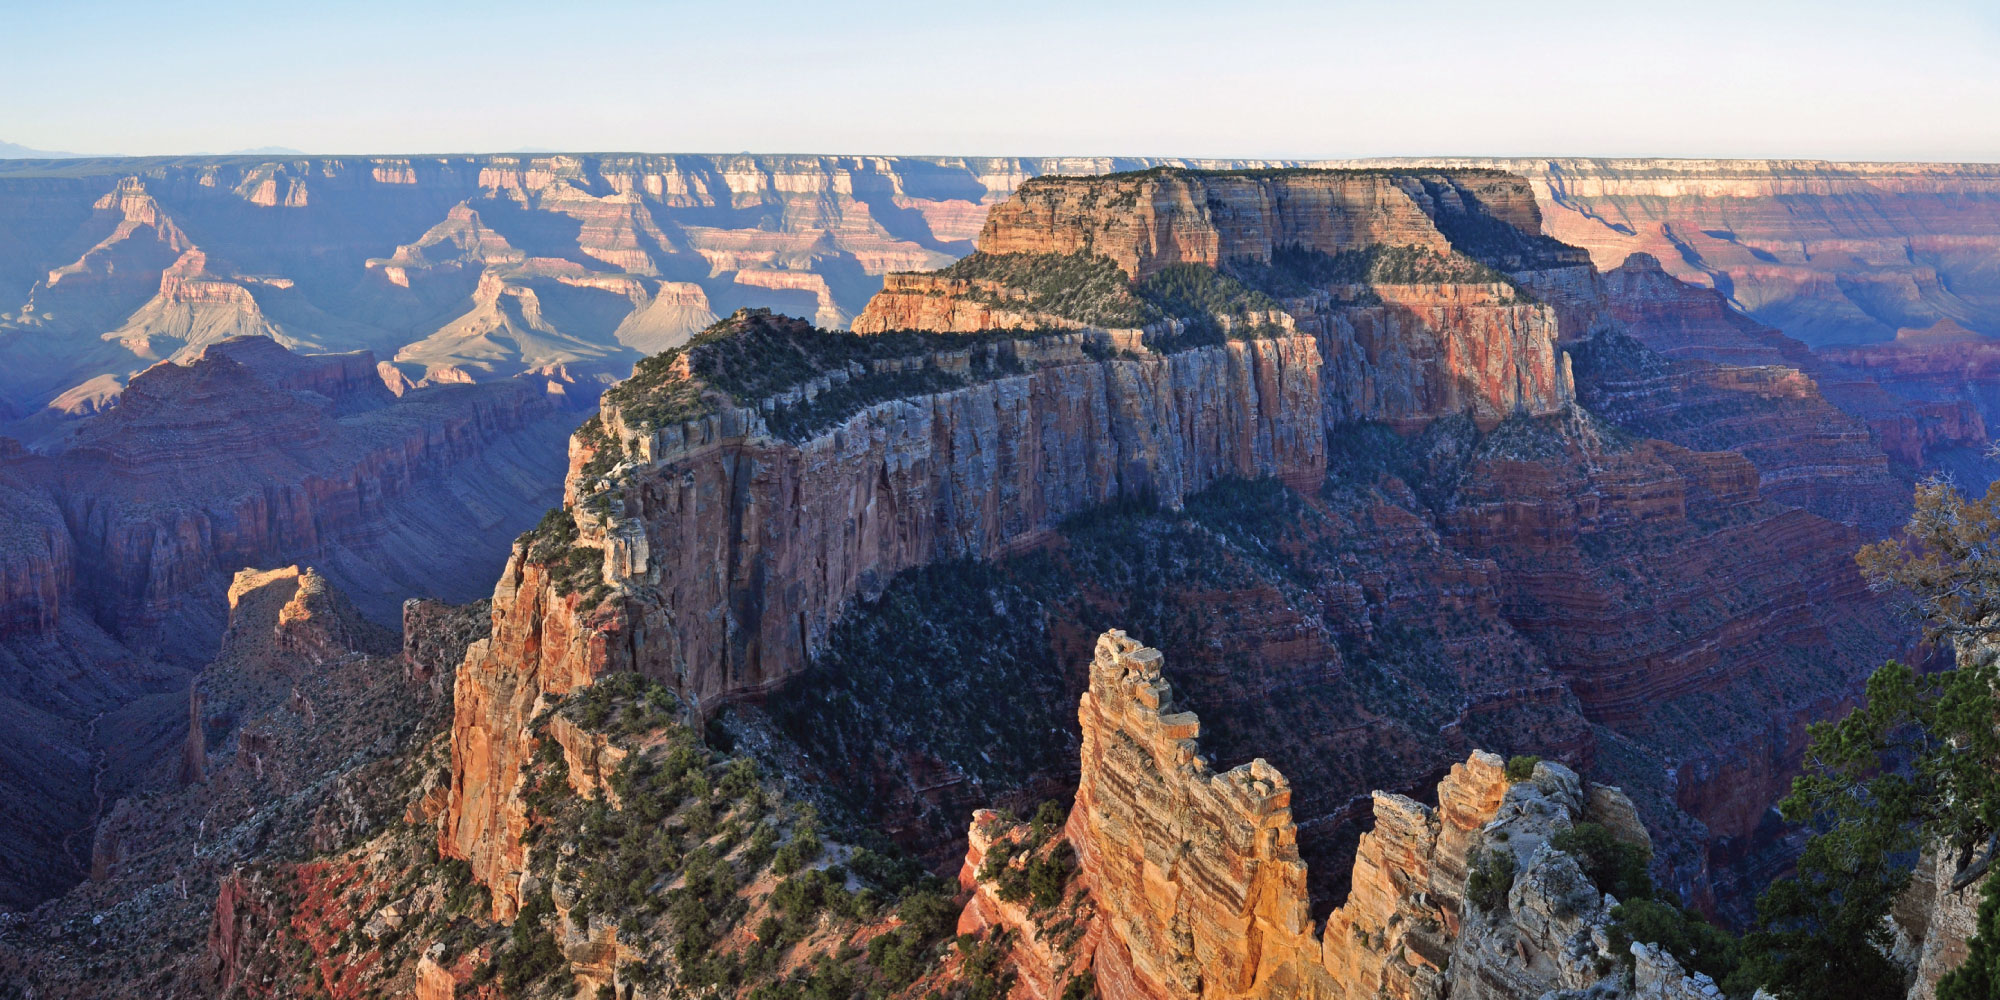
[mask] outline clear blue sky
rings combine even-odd
[[[716,2],[227,4],[0,1],[0,140],[46,149],[155,155],[279,145],[316,153],[491,151],[512,149],[1325,157],[1389,155],[1648,155],[2000,160],[2000,2],[1789,2],[1245,3],[932,2],[928,3]]]

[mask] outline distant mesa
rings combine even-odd
[[[1926,327],[1903,327],[1898,329],[1895,336],[1895,343],[1927,346],[1940,344],[1981,342],[1990,339],[1966,327],[1954,319],[1944,318]]]
[[[10,142],[0,141],[0,159],[64,159],[83,158],[100,155],[38,149]]]

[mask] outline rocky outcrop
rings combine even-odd
[[[1004,928],[1018,933],[1017,960],[1036,997],[1057,972],[1086,962],[1106,1000],[1214,997],[1424,998],[1463,997],[1522,1000],[1570,990],[1595,996],[1687,1000],[1716,995],[1713,983],[1643,942],[1623,956],[1610,952],[1610,898],[1589,882],[1574,859],[1551,846],[1555,835],[1586,819],[1633,838],[1632,805],[1617,789],[1586,785],[1562,765],[1541,763],[1527,780],[1511,781],[1497,756],[1476,752],[1440,782],[1435,809],[1393,793],[1374,793],[1375,828],[1361,838],[1348,899],[1318,928],[1309,913],[1288,782],[1261,759],[1218,773],[1200,751],[1198,717],[1176,702],[1159,654],[1115,630],[1100,637],[1092,662],[1090,688],[1081,701],[1082,775],[1065,835],[1077,854],[1079,876],[1095,907],[1079,960],[1044,945],[1030,917],[995,906],[976,883],[967,919],[973,929]],[[1471,872],[1493,855],[1516,860],[1503,904],[1468,898]],[[975,850],[990,849],[975,828]]]
[[[1091,687],[1079,706],[1083,768],[1068,833],[1105,923],[1104,940],[1093,963],[1100,992],[1108,998],[1268,995],[1281,989],[1307,995],[1331,993],[1311,918],[1290,808],[1291,789],[1277,771],[1260,761],[1217,773],[1199,756],[1199,719],[1173,702],[1172,687],[1159,676],[1161,654],[1113,631],[1100,638],[1091,666]]]

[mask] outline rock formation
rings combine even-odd
[[[1535,205],[1518,181],[1492,174],[1229,175],[1161,171],[1107,179],[1095,201],[1085,181],[1040,181],[1021,196],[1034,208],[995,214],[982,237],[1016,249],[958,273],[1001,275],[993,289],[946,274],[883,294],[878,316],[915,316],[897,298],[1020,290],[1040,329],[914,333],[872,323],[856,338],[748,312],[642,367],[573,443],[567,510],[519,544],[494,598],[495,632],[459,668],[453,794],[440,849],[469,861],[507,914],[521,866],[523,726],[545,699],[621,669],[663,680],[703,714],[794,678],[853,600],[876,595],[895,573],[946,559],[1006,557],[1049,538],[1060,519],[1116,499],[1150,499],[1172,508],[1222,476],[1270,476],[1309,489],[1336,458],[1351,462],[1378,506],[1343,511],[1400,552],[1451,548],[1473,560],[1446,572],[1493,623],[1471,631],[1520,655],[1519,690],[1481,690],[1435,710],[1467,720],[1520,711],[1525,734],[1588,762],[1587,718],[1686,766],[1640,791],[1680,831],[1663,848],[1678,888],[1708,899],[1711,839],[1729,839],[1732,864],[1758,851],[1757,820],[1799,753],[1803,723],[1838,707],[1864,664],[1895,652],[1889,629],[1846,561],[1854,529],[1773,500],[1815,503],[1845,519],[1895,486],[1865,426],[1823,402],[1798,372],[1759,381],[1753,368],[1703,368],[1705,383],[1756,388],[1693,398],[1731,416],[1717,419],[1673,394],[1698,376],[1631,345],[1632,361],[1604,362],[1669,292],[1652,286],[1635,302],[1572,251],[1533,231]],[[1294,648],[1321,650],[1335,673],[1409,567],[1357,573],[1346,562],[1309,571],[1356,589],[1303,598],[1278,588],[1270,600],[1296,616]],[[1041,267],[1099,269],[1118,276],[1098,304],[1121,315],[1153,309],[1142,327],[1050,324]],[[1331,455],[1322,442],[1361,420],[1423,435],[1409,482],[1381,475],[1367,455]],[[1341,244],[1360,219],[1315,227],[1289,206],[1352,214],[1346,184],[1363,183],[1407,249]],[[1207,314],[1183,311],[1150,280],[1126,283],[1119,256],[1166,282],[1212,280],[1226,304]],[[1076,256],[1051,219],[1093,224],[1150,204],[1147,224],[1112,225],[1099,258]],[[1718,708],[1702,700],[1734,678],[1790,676],[1754,703]],[[1688,437],[1689,448],[1631,439],[1575,406],[1585,393],[1628,428]],[[1300,773],[1331,794],[1353,771],[1309,761]],[[1319,801],[1315,822],[1358,819],[1345,801]],[[1353,751],[1356,739],[1316,721],[1312,740]],[[1292,232],[1332,249],[1299,250],[1253,233]],[[1568,349],[1590,357],[1589,380],[1571,378]],[[1285,725],[1246,701],[1238,721]],[[1337,533],[1314,545],[1354,545]]]
[[[1576,860],[1551,846],[1551,837],[1586,819],[1640,838],[1630,802],[1617,789],[1583,785],[1568,768],[1542,762],[1527,780],[1510,781],[1498,757],[1476,752],[1439,784],[1437,808],[1381,791],[1374,795],[1375,827],[1361,839],[1349,899],[1319,928],[1309,914],[1288,783],[1261,759],[1218,773],[1201,753],[1198,716],[1176,703],[1158,653],[1113,630],[1098,640],[1079,714],[1083,735],[1082,777],[1066,831],[1095,910],[1079,961],[1064,961],[1020,915],[993,906],[975,880],[976,926],[1014,929],[1029,946],[1020,952],[1025,983],[1053,980],[1047,969],[1089,968],[1099,994],[1110,1000],[1212,997],[1431,998],[1530,998],[1568,990],[1609,997],[1694,998],[1716,995],[1707,976],[1687,975],[1673,958],[1641,942],[1621,956],[1609,951],[1612,900],[1584,878]],[[1496,853],[1516,859],[1517,871],[1498,906],[1467,898],[1468,878],[1481,858]]]
[[[454,799],[442,849],[470,860],[481,877],[506,884],[519,808],[512,791],[525,750],[519,734],[538,700],[620,669],[669,680],[701,710],[775,686],[804,668],[808,651],[851,600],[879,588],[894,572],[938,559],[993,556],[1037,542],[1063,518],[1113,500],[1149,496],[1171,504],[1224,476],[1273,476],[1311,484],[1324,475],[1324,439],[1319,429],[1318,352],[1307,338],[1278,338],[1133,359],[1106,357],[1098,334],[1075,333],[989,343],[985,380],[857,408],[799,442],[781,440],[770,430],[774,417],[799,400],[725,398],[713,413],[661,426],[644,422],[648,396],[608,397],[601,418],[609,447],[635,459],[607,516],[592,515],[585,490],[599,488],[583,471],[596,455],[580,447],[573,455],[573,509],[580,512],[574,551],[589,553],[588,579],[617,585],[617,599],[589,602],[519,545],[494,595],[494,638],[476,645],[458,675]],[[726,332],[744,340],[824,337],[794,320],[740,313]],[[937,350],[875,361],[882,375],[969,365],[963,351]]]

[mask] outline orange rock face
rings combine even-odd
[[[996,282],[946,278],[924,273],[895,273],[884,277],[884,287],[854,320],[851,328],[858,333],[878,333],[894,330],[923,330],[957,333],[1016,328],[1052,327],[1081,328],[1084,324],[1061,317],[1054,317],[1031,309],[1016,292]]]
[[[1095,904],[1082,949],[1100,995],[1109,1000],[1228,997],[1429,1000],[1455,996],[1527,999],[1560,990],[1659,1000],[1702,997],[1707,980],[1685,975],[1671,956],[1648,950],[1630,982],[1601,949],[1609,905],[1568,856],[1543,846],[1555,834],[1587,818],[1643,843],[1630,801],[1617,789],[1584,784],[1561,765],[1539,764],[1528,781],[1511,781],[1499,756],[1477,751],[1439,783],[1437,808],[1382,791],[1374,794],[1375,827],[1360,839],[1347,900],[1319,929],[1308,912],[1305,865],[1298,857],[1289,783],[1262,759],[1217,773],[1199,751],[1199,718],[1176,703],[1157,652],[1114,630],[1099,638],[1078,715],[1083,731],[1081,780],[1065,834],[1077,853],[1080,877]],[[1014,955],[1025,985],[1016,995],[1042,997],[1060,972],[1079,960],[1043,945],[1030,916],[1001,907],[973,874],[991,839],[976,823],[963,882],[974,891],[960,930],[1008,929],[1022,934]],[[1469,875],[1483,854],[1510,852],[1521,870],[1499,906],[1468,898]]]
[[[1276,770],[1260,761],[1218,774],[1199,756],[1199,718],[1175,705],[1171,686],[1159,674],[1161,654],[1115,631],[1100,638],[1091,666],[1091,688],[1080,704],[1083,770],[1068,832],[1103,914],[1105,941],[1094,965],[1104,997],[1193,998],[1267,995],[1323,977],[1290,808],[1290,787]]]

